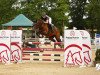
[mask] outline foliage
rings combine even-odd
[[[72,0],[68,3],[70,3],[70,12],[69,16],[71,17],[72,22],[70,23],[71,27],[69,28],[76,27],[78,28],[76,29],[84,29],[85,22],[83,18],[85,14],[85,10],[84,12],[86,4],[86,0]]]
[[[89,0],[90,2],[88,5],[87,10],[88,8],[88,20],[87,18],[89,28],[93,30],[93,29],[97,29],[97,30],[100,34],[100,0]]]
[[[33,21],[36,22],[39,18],[40,20],[41,14],[42,12],[46,12],[51,18],[52,16],[53,22],[54,24],[62,30],[63,25],[64,27],[63,23],[65,23],[66,26],[67,24],[68,15],[67,17],[65,14],[67,11],[68,13],[68,5],[66,0],[29,0],[31,1],[26,2],[28,1],[24,2],[22,2],[22,7],[25,7],[18,12],[20,12],[24,14]]]
[[[13,3],[17,0],[8,0],[10,1],[6,0],[0,0],[0,28],[0,30],[2,26],[1,25],[2,24],[7,22],[12,19],[15,15],[16,13],[15,12],[17,11],[12,8]]]
[[[61,28],[60,32],[62,30],[63,32],[63,27],[66,26],[67,26],[68,20],[68,16],[65,15],[66,11],[68,14],[69,7],[68,2],[65,0],[56,0],[56,7],[53,7],[49,12],[51,16],[53,19],[53,23],[58,27],[59,27],[60,30]]]
[[[22,0],[21,1],[20,3],[19,0],[0,0],[0,28],[0,30],[2,26],[1,25],[2,24],[6,23],[10,21],[17,16],[17,15],[22,13],[23,14],[27,17],[34,22],[36,22],[39,18],[40,20],[41,14],[42,12],[46,12],[51,18],[52,16],[53,22],[58,28],[59,28],[61,32],[63,32],[63,28],[64,26],[68,26],[72,28],[74,26],[75,26],[79,29],[84,29],[82,28],[87,27],[89,29],[97,29],[99,34],[100,32],[100,24],[99,26],[100,22],[100,0],[88,0],[89,1],[88,3],[86,2],[87,0]],[[68,22],[68,18],[71,17],[72,22],[70,23]],[[87,18],[85,19],[82,17],[87,16]],[[13,7],[14,5],[18,5],[17,7]],[[65,13],[69,13],[69,15],[65,15]]]
[[[96,54],[95,61],[100,61],[100,49],[97,49],[96,53],[95,56]]]

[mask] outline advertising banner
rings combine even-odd
[[[21,54],[22,50],[21,51],[22,47],[22,30],[12,30],[11,33],[11,59],[12,61],[21,62],[22,58],[22,52]]]
[[[77,30],[65,30],[64,33],[64,47],[65,51],[64,56],[64,66],[67,65],[84,65],[83,56],[84,58],[82,50],[82,37],[79,31]]]
[[[94,50],[100,49],[100,34],[95,34],[95,43],[96,49]]]
[[[80,32],[82,36],[82,47],[83,45],[82,49],[84,56],[84,63],[87,65],[92,64],[92,58],[91,60],[92,56],[91,43],[90,35],[87,31],[83,30],[80,30]]]
[[[0,30],[0,61],[3,63],[10,63],[10,51],[11,53],[10,48],[10,32],[12,31],[8,30]]]

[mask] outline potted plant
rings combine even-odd
[[[100,63],[100,49],[97,49],[95,55],[96,55],[94,63],[94,67],[97,63]]]

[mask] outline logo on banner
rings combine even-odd
[[[10,49],[6,44],[2,43],[0,43],[0,47],[2,48],[0,52],[0,61],[5,62],[5,63],[9,62],[10,59],[9,54],[10,53]]]
[[[84,36],[84,32],[82,31],[80,31],[81,35]]]
[[[91,49],[88,45],[84,44],[83,43],[83,47],[87,49],[84,49],[87,51],[83,51],[84,55],[84,62],[87,64],[89,64],[91,61],[90,51]]]
[[[96,38],[100,38],[100,34],[96,34]]]
[[[87,39],[87,37],[85,36],[83,31],[80,31],[80,33],[83,39]]]
[[[16,31],[13,31],[13,35],[12,33],[13,37],[16,37],[17,33]]]
[[[2,31],[1,34],[1,36],[5,37],[6,36],[6,32],[4,31]]]
[[[2,31],[0,37],[1,38],[9,38],[9,36],[7,36],[5,31]]]
[[[73,65],[77,64],[78,65],[83,63],[81,55],[82,48],[78,45],[74,44],[72,44],[68,46],[64,49],[67,51],[66,54],[66,62],[64,63],[69,64],[73,64]],[[74,52],[70,49],[74,49],[72,48],[74,47],[76,51]]]
[[[12,37],[13,38],[20,38],[15,30],[14,32],[13,30]]]
[[[75,36],[75,32],[73,31],[71,31],[70,33],[70,37],[71,35],[72,37]]]
[[[72,40],[79,39],[79,37],[75,36],[75,31],[70,31],[69,36],[66,37],[66,38],[71,40],[74,39]]]

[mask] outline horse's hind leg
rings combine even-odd
[[[56,41],[53,36],[48,38],[50,39],[49,40],[53,41],[51,42],[56,42]],[[54,48],[56,48],[56,45],[54,45]]]
[[[55,36],[55,37],[57,41],[57,42],[61,42],[60,36]],[[62,44],[58,44],[58,45],[61,49],[63,47]]]
[[[49,36],[49,40],[50,40],[54,42],[55,42],[58,41],[56,42],[61,42],[61,41],[60,37],[55,37],[55,38],[54,40],[54,36],[50,37]],[[58,44],[59,47],[62,48],[62,44]],[[54,45],[54,48],[56,48],[56,45]],[[55,40],[55,39],[56,39],[57,40]]]

